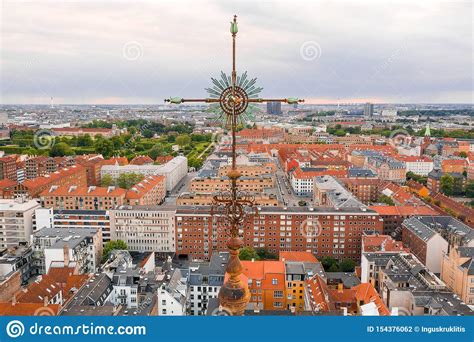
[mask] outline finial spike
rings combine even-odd
[[[234,15],[234,18],[232,22],[231,23],[230,32],[234,35],[238,32],[237,21],[237,15]]]

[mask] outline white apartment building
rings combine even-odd
[[[33,252],[33,273],[40,274],[47,274],[52,262],[58,262],[73,261],[77,262],[79,273],[84,274],[95,272],[100,264],[102,253],[102,230],[86,228],[76,229],[63,229],[43,228],[33,234],[31,241]]]
[[[406,168],[406,172],[410,172],[410,171],[418,175],[423,176],[427,176],[434,168],[434,164],[432,160],[428,158],[414,157],[412,158],[407,158],[407,160],[405,160]]]
[[[33,231],[33,220],[35,209],[39,208],[40,204],[34,200],[26,200],[20,198],[16,199],[0,199],[0,248],[6,248],[18,246],[20,242],[29,242]]]
[[[185,277],[180,269],[175,269],[171,275],[168,284],[164,284],[157,290],[158,316],[182,316],[186,315],[187,284],[187,278]]]
[[[172,208],[166,208],[158,206],[146,207],[148,206],[122,206],[116,209],[110,210],[110,236],[111,240],[115,240],[119,239],[125,241],[130,251],[145,252],[158,252],[160,253],[175,252],[176,248],[175,237],[175,216],[176,210]]]
[[[140,275],[138,269],[130,268],[124,268],[122,269],[118,269],[117,272],[113,275],[112,280],[113,291],[111,293],[109,299],[115,305],[120,305],[125,306],[128,308],[138,308],[138,284],[140,279]]]
[[[43,228],[70,229],[76,229],[89,228],[100,229],[102,232],[102,239],[104,244],[110,241],[110,218],[108,210],[57,210],[50,208],[39,208],[35,210],[35,217],[33,221],[33,230],[37,231]]]
[[[314,186],[314,177],[305,175],[303,172],[297,170],[290,173],[290,183],[294,192],[299,196],[307,196],[312,195],[313,190]]]
[[[165,176],[166,182],[166,189],[168,192],[174,189],[179,182],[185,177],[188,171],[188,167],[187,158],[183,156],[177,156],[170,161],[162,165],[125,165],[121,166],[117,164],[115,165],[104,165],[101,169],[101,178],[105,175],[110,175],[115,181],[121,174],[128,173],[138,173],[145,176],[156,175],[161,175]]]
[[[202,315],[206,315],[209,301],[210,298],[218,298],[219,291],[224,282],[225,270],[229,257],[229,252],[220,252],[213,254],[209,262],[201,262],[191,263],[188,273],[189,296],[188,301],[189,305],[188,310],[189,314],[197,316]]]

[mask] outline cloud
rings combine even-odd
[[[7,0],[2,3],[1,44],[1,103],[30,103],[35,99],[48,104],[50,96],[72,103],[99,103],[103,98],[109,102],[162,103],[163,98],[173,95],[202,96],[211,76],[230,68],[231,44],[228,23],[236,12],[239,16],[238,53],[238,71],[248,70],[264,88],[264,96],[296,96],[305,97],[315,102],[374,98],[389,102],[472,102],[473,61],[472,50],[472,4],[467,1],[356,1],[245,1],[241,2],[217,1],[106,1],[64,1],[46,0],[14,2]],[[302,58],[300,51],[304,42],[317,42],[321,49],[321,55],[312,61]],[[131,58],[124,51],[132,43],[139,49],[138,57]]]

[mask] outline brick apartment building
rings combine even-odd
[[[108,187],[84,186],[66,185],[68,186],[58,186],[54,185],[40,194],[41,203],[43,207],[48,208],[67,210],[108,210],[120,205],[157,205],[163,202],[166,194],[165,176],[149,176],[140,182],[134,185],[131,189],[127,190],[112,186]]]
[[[75,160],[71,157],[53,157],[40,156],[36,157],[30,158],[25,161],[25,177],[28,179],[32,179],[46,175],[54,172],[62,168],[71,166],[75,164]]]
[[[33,198],[37,198],[44,191],[54,185],[59,186],[73,186],[82,187],[87,186],[87,179],[86,170],[83,166],[77,165],[70,166],[72,167],[63,168],[48,175],[25,180],[22,184],[24,193]]]
[[[191,182],[189,189],[189,191],[194,192],[216,192],[224,190],[228,190],[230,186],[230,180],[226,177],[212,177],[208,178],[202,177],[195,177]],[[240,177],[237,181],[237,185],[240,190],[248,192],[253,192],[257,193],[262,192],[266,189],[273,188],[274,184],[274,178],[270,175],[264,175],[256,177]]]
[[[378,213],[372,210],[356,208],[339,208],[341,209],[319,207],[314,209],[298,207],[281,208],[267,207],[262,207],[256,215],[249,216],[245,225],[246,229],[241,231],[245,245],[256,248],[265,247],[271,252],[277,254],[281,251],[306,251],[311,252],[317,256],[330,256],[340,259],[348,259],[359,260],[361,253],[361,237],[364,231],[383,233],[383,223]],[[216,218],[211,217],[209,207],[179,207],[176,212],[176,253],[198,259],[209,259],[212,254],[217,251],[225,250],[227,238]],[[321,227],[316,229],[310,227]]]
[[[377,201],[379,196],[379,188],[381,183],[379,179],[361,178],[343,178],[339,180],[344,184],[344,185],[352,194],[364,204],[368,204]]]
[[[57,186],[53,185],[48,189],[44,191],[40,194],[40,198],[42,207],[65,210],[108,210],[116,206],[125,204],[125,200],[126,190],[124,189],[113,187],[98,187],[92,186],[88,187],[84,186],[80,187],[74,186]]]
[[[419,216],[423,215],[430,216],[436,216],[440,215],[437,211],[427,206],[412,206],[408,205],[402,206],[376,205],[378,206],[369,206],[369,208],[375,211],[379,214],[383,221],[383,230],[384,234],[389,235],[397,239],[401,239],[402,225],[403,221],[408,218],[414,216]]]
[[[1,180],[6,179],[17,181],[17,175],[16,158],[12,156],[6,156],[0,158],[0,178]]]

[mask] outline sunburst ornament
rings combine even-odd
[[[222,123],[225,127],[229,128],[232,124],[232,116],[228,114],[235,108],[235,112],[237,116],[237,124],[243,124],[249,121],[255,121],[255,112],[260,109],[256,106],[248,102],[248,99],[257,99],[263,88],[256,85],[257,78],[249,78],[246,72],[236,78],[236,83],[233,94],[232,78],[222,71],[219,78],[210,78],[213,84],[211,88],[205,89],[211,99],[219,99],[219,103],[211,103],[208,111],[214,114],[216,120]]]

